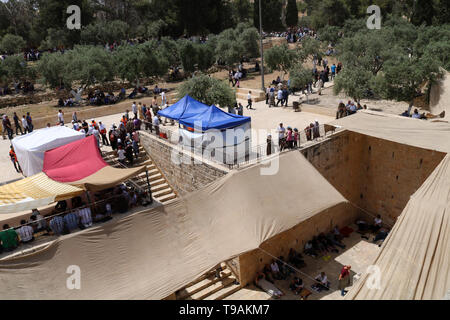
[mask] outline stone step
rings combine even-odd
[[[163,179],[163,176],[159,173],[157,174],[156,174],[152,176],[149,177],[150,182],[152,183],[154,181],[161,179]]]
[[[152,187],[157,186],[163,184],[167,184],[167,181],[165,179],[161,178],[160,179],[152,181],[151,180],[151,185]]]
[[[153,197],[158,199],[162,197],[170,194],[174,192],[173,191],[170,187],[166,187],[168,188],[161,190],[153,192],[152,190],[152,193]]]
[[[205,300],[222,300],[240,290],[243,287],[239,284],[233,283],[229,285],[224,287],[220,290],[209,296],[204,299]]]
[[[204,289],[190,296],[191,300],[203,300],[224,288],[234,283],[236,279],[233,277],[229,276],[216,282],[208,286]]]
[[[164,196],[158,199],[157,200],[162,203],[165,204],[169,202],[167,201],[173,200],[177,198],[177,195],[175,193],[171,193],[171,194]]]
[[[211,273],[208,273],[208,276],[192,285],[188,287],[185,287],[181,292],[178,298],[178,299],[183,300],[189,298],[190,298],[194,295],[220,281],[222,281],[226,278],[230,277],[231,275],[231,271],[227,270],[221,272],[221,274],[220,278],[215,278],[215,272]]]
[[[207,272],[193,281],[192,281],[185,286],[185,288],[189,287],[211,276],[215,275],[215,269],[211,269],[211,270]],[[222,262],[220,266],[220,271],[223,271],[227,269],[227,268],[226,264]]]
[[[256,102],[265,101],[265,96],[262,97],[258,96],[254,96],[252,93],[252,98],[253,102]],[[247,101],[247,94],[249,93],[245,94],[241,93],[237,93],[236,96],[237,99],[239,99]]]
[[[171,191],[172,189],[170,187],[167,183],[162,183],[162,184],[154,186],[155,185],[151,185],[151,189],[152,193],[156,193],[160,191],[164,190],[168,188],[170,188]],[[141,184],[140,186],[142,187]]]

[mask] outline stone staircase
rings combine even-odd
[[[133,162],[133,167],[145,165],[148,171],[152,194],[153,198],[163,204],[167,204],[177,198],[177,193],[170,185],[161,170],[158,168],[142,146],[140,145],[139,158]],[[105,161],[111,166],[118,168],[123,168],[123,166],[118,162],[116,153],[112,151],[102,151],[102,155]],[[145,189],[147,188],[147,183],[146,172],[142,172],[136,177],[131,180],[137,185]]]
[[[236,98],[238,99],[247,100],[247,96],[249,92],[250,90],[253,102],[265,101],[265,93],[261,90],[255,89],[241,88],[237,88],[236,91]]]
[[[216,278],[216,270],[212,269],[200,277],[176,292],[176,296],[177,300],[221,300],[236,292],[242,288],[237,279],[225,263],[221,263],[221,268],[220,277]]]

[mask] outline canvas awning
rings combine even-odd
[[[251,118],[239,115],[228,113],[213,105],[208,109],[201,113],[194,115],[190,117],[183,117],[179,120],[180,124],[193,128],[200,131],[205,131],[213,129],[217,129],[218,130],[232,128],[242,125],[251,121]]]
[[[379,270],[379,282],[377,282],[377,273],[365,273],[348,293],[345,299],[381,300],[385,299],[392,300],[436,300],[449,299],[450,295],[450,155],[447,155],[420,188],[412,196],[388,237],[384,242],[383,247],[373,264],[372,270]]]
[[[77,141],[46,152],[44,159],[44,167],[43,171],[52,179],[59,182],[62,182],[88,190],[95,191],[103,190],[117,185],[146,170],[146,166],[126,169],[122,169],[111,167],[103,160],[97,145],[96,139],[93,135],[81,140]]]
[[[378,112],[362,111],[358,111],[356,114],[336,120],[331,123],[335,126],[339,126],[348,130],[382,139],[431,150],[443,152],[450,152],[450,124],[446,122],[442,122],[438,120],[422,120],[386,114]]]
[[[198,114],[206,111],[211,107],[198,101],[188,95],[187,95],[174,104],[158,112],[158,115],[164,117],[174,120],[178,121],[183,118],[187,118]]]
[[[271,159],[269,163],[255,166],[228,174],[205,188],[189,194],[167,205],[144,211],[84,231],[59,238],[47,248],[30,255],[0,262],[0,282],[2,286],[0,299],[161,299],[167,297],[221,262],[257,248],[265,241],[334,206],[347,203],[340,193],[298,152],[292,152]],[[66,290],[68,265],[78,265],[82,271],[81,290]]]
[[[14,213],[26,210],[29,210],[44,206],[58,201],[72,198],[83,193],[83,189],[73,186],[57,182],[50,179],[45,173],[40,173],[0,187],[0,213]]]
[[[44,154],[46,151],[84,138],[86,134],[63,126],[55,126],[49,128],[39,129],[25,135],[18,136],[12,140],[12,144],[16,153],[18,161],[25,176],[30,176],[42,172],[43,166]]]

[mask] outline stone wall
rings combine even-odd
[[[253,281],[257,272],[262,270],[266,264],[270,264],[274,256],[277,257],[282,256],[287,259],[290,248],[294,248],[298,252],[303,252],[304,246],[308,240],[312,239],[312,237],[321,233],[331,231],[335,225],[342,227],[352,223],[360,214],[359,210],[348,203],[341,203],[318,214],[302,222],[296,226],[282,233],[281,233],[261,244],[260,248],[264,250],[256,249],[239,256],[239,276],[241,284],[245,286]]]
[[[176,192],[182,195],[199,189],[222,177],[228,173],[228,169],[215,163],[204,160],[203,163],[197,155],[193,155],[189,152],[182,150],[178,147],[162,139],[141,131],[141,143],[146,151],[160,169]]]
[[[358,206],[373,214],[380,214],[385,221],[391,224],[395,223],[396,219],[404,209],[410,197],[422,184],[444,157],[445,153],[405,145],[348,131],[344,131],[335,135],[328,140],[301,151],[305,156],[328,181],[347,199]]]

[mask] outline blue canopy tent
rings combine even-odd
[[[184,116],[179,119],[179,123],[187,127],[192,128],[199,130],[200,128],[195,126],[201,126],[201,132],[202,131],[206,131],[212,129],[219,129],[217,130],[234,128],[243,124],[251,121],[251,118],[234,114],[227,113],[222,110],[214,105],[213,105],[205,111],[189,117]]]
[[[166,118],[178,121],[183,118],[191,117],[197,115],[206,111],[211,107],[198,101],[188,95],[187,95],[174,104],[158,112],[158,115]]]

